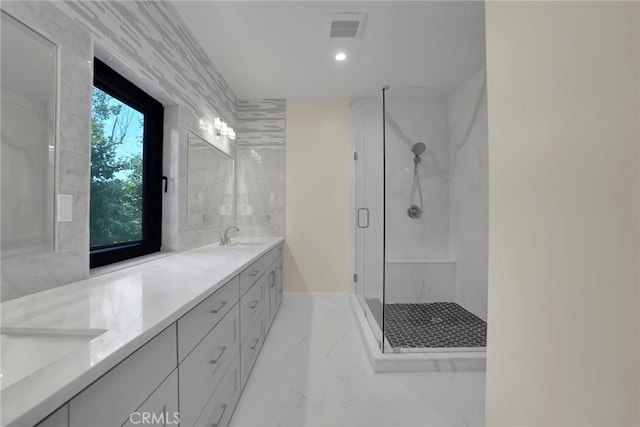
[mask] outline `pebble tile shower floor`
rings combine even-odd
[[[455,347],[486,347],[486,323],[456,303],[446,302],[436,302],[434,303],[399,303],[385,304],[384,320],[386,337],[392,348],[432,348]]]

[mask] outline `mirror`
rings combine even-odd
[[[189,132],[188,137],[188,225],[188,231],[196,231],[228,226],[234,223],[234,160],[205,140]]]
[[[0,31],[1,51],[0,72],[1,124],[1,225],[0,236],[2,257],[52,251],[54,242],[54,196],[56,124],[57,46],[2,11]]]

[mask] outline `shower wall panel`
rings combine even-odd
[[[448,103],[446,98],[402,97],[394,97],[393,88],[388,91],[386,105],[387,113],[386,117],[385,184],[385,217],[386,259],[440,259],[449,257],[449,192]],[[419,218],[413,219],[408,216],[413,178],[414,158],[411,148],[416,142],[424,142],[428,149],[422,156],[422,161],[418,166],[418,174],[423,196],[423,213]]]
[[[456,263],[451,261],[437,261],[435,262],[387,262],[385,270],[385,303],[415,303],[448,302],[456,301]]]

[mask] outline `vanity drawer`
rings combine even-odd
[[[244,342],[249,332],[261,314],[264,308],[264,279],[269,275],[265,275],[258,280],[246,294],[242,296],[240,303],[240,310],[241,320],[240,325],[241,335],[241,342]]]
[[[239,278],[236,276],[178,320],[178,360],[181,361],[224,316],[234,305],[239,300]]]
[[[68,427],[69,423],[68,416],[68,404],[63,406],[36,425],[36,427]]]
[[[193,425],[198,418],[217,386],[226,370],[236,356],[240,347],[239,334],[239,308],[237,303],[223,319],[194,349],[179,365],[181,424],[187,426]]]
[[[243,389],[248,379],[249,375],[256,360],[264,340],[264,319],[261,317],[256,323],[246,339],[242,345],[240,353],[241,365],[241,381],[242,387]]]
[[[282,244],[279,244],[265,255],[266,262],[265,263],[265,270],[269,270],[272,266],[282,254],[283,249]]]
[[[277,261],[276,266],[276,280],[277,296],[276,300],[277,304],[276,310],[279,307],[282,301],[283,291],[283,263],[282,256],[280,256]]]
[[[240,273],[240,296],[243,296],[251,287],[261,276],[267,266],[264,265],[264,256],[253,263],[248,267]]]
[[[241,390],[240,381],[240,367],[239,358],[235,358],[233,362],[229,367],[216,390],[207,403],[199,419],[193,425],[199,427],[222,427],[228,425],[236,405],[239,399]],[[186,426],[188,425],[181,420],[181,425]]]
[[[180,414],[178,410],[178,371],[174,369],[170,376],[161,384],[145,402],[130,415],[123,427],[133,427],[140,424],[152,427],[165,427],[171,424],[177,424],[180,419]]]
[[[129,356],[71,400],[69,404],[69,425],[82,427],[99,426],[121,425],[129,419],[130,414],[144,402],[177,365],[176,356],[176,332],[175,323],[166,329]]]

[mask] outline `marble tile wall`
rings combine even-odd
[[[449,183],[448,106],[446,98],[440,98],[421,96],[420,89],[416,89],[413,97],[397,96],[392,88],[387,91],[386,105],[385,184],[385,253],[387,259],[449,258]],[[423,198],[423,213],[419,218],[413,219],[406,214],[410,204],[414,169],[413,154],[410,147],[417,142],[423,142],[428,147],[418,166],[418,172]]]
[[[418,303],[441,302],[453,302],[456,298],[456,261],[408,262],[387,262],[385,266],[385,303]]]
[[[250,100],[238,100],[237,145],[276,145],[283,146],[285,143],[286,99],[250,99]]]
[[[241,230],[241,235],[268,237],[279,237],[284,236],[285,182],[284,172],[285,160],[284,147],[264,146],[239,146],[237,153],[237,224]]]
[[[237,99],[217,69],[182,22],[169,2],[157,1],[88,1],[35,1],[31,2],[2,2],[1,8],[59,45],[60,49],[60,87],[57,168],[57,193],[73,195],[74,222],[57,224],[55,251],[32,256],[2,259],[2,300],[10,299],[85,278],[89,275],[89,239],[88,232],[90,153],[91,90],[93,77],[92,64],[94,53],[166,106],[164,172],[169,178],[169,192],[163,196],[163,250],[181,250],[210,243],[216,240],[219,234],[218,229],[187,233],[187,129],[200,134],[200,119],[210,122],[217,116],[236,128],[237,114]],[[235,159],[235,143],[228,146],[229,154]]]
[[[202,221],[196,225],[189,217],[194,215],[194,211],[190,205],[190,197],[197,197],[192,193],[195,187],[190,190],[189,180],[191,174],[198,173],[200,182],[212,180],[216,176],[222,181],[222,185],[226,188],[223,192],[232,193],[235,186],[233,169],[229,170],[230,165],[234,164],[237,156],[236,146],[225,139],[218,140],[213,138],[199,127],[198,119],[188,108],[179,106],[176,113],[178,117],[176,127],[171,133],[172,154],[173,160],[169,160],[172,165],[168,172],[170,186],[174,184],[174,191],[167,200],[167,204],[171,205],[172,216],[167,216],[167,221],[171,223],[168,230],[175,238],[175,246],[165,249],[170,250],[181,251],[216,242],[223,233],[226,226],[233,224],[235,216],[235,203],[227,201],[223,204],[223,215],[207,220],[208,225],[204,227]],[[207,158],[195,158],[189,149],[189,140],[194,136],[216,147],[220,152],[215,158],[208,157],[209,165],[202,163],[207,162]],[[223,157],[227,159],[224,173],[217,169]],[[195,203],[196,210],[200,203]]]
[[[73,222],[57,223],[55,234],[55,251],[7,258],[1,260],[1,299],[4,301],[57,286],[87,277],[89,270],[88,231],[90,156],[90,133],[92,70],[93,51],[90,34],[49,2],[2,2],[1,9],[58,45],[60,58],[57,157],[57,193],[73,195]]]
[[[83,24],[93,35],[97,43],[111,52],[142,78],[162,88],[166,95],[177,103],[185,106],[195,113],[213,117],[220,115],[228,124],[235,124],[237,99],[216,67],[211,61],[179,16],[169,1],[60,1],[54,3],[77,22]]]
[[[188,191],[187,214],[187,232],[195,232],[217,228],[226,228],[234,223],[235,188],[234,181],[234,160],[216,148],[207,141],[189,132],[188,139],[188,170],[187,187]]]
[[[488,263],[488,141],[486,89],[486,72],[483,67],[449,98],[451,169],[451,235],[452,249],[457,261],[456,267],[457,289],[456,301],[469,311],[486,321],[487,315]]]
[[[238,104],[237,161],[237,212],[236,223],[240,227],[242,235],[273,237],[284,236],[285,171],[286,99],[252,99],[250,100],[240,100]]]

